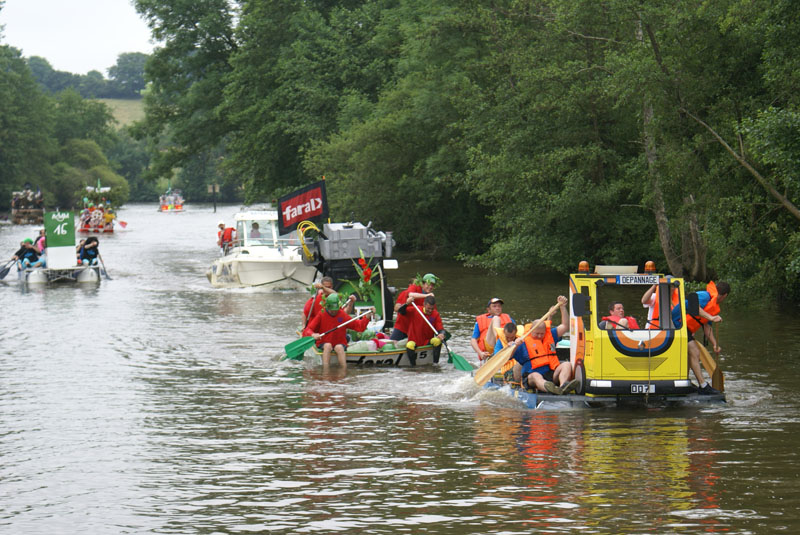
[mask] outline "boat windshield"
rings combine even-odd
[[[296,231],[290,233],[285,235],[279,235],[274,220],[262,219],[256,219],[252,220],[243,220],[238,222],[237,227],[237,235],[242,241],[244,246],[264,245],[269,246],[294,246],[299,245],[299,240]]]
[[[244,246],[261,245],[268,245],[273,246],[275,237],[273,230],[272,222],[268,220],[248,220],[239,222],[237,233],[244,241]]]

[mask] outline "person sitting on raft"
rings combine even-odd
[[[440,315],[436,309],[436,300],[432,294],[424,298],[423,306],[419,310],[410,304],[398,310],[398,314],[407,318],[408,336],[409,341],[406,346],[406,353],[412,366],[416,366],[416,348],[421,346],[430,345],[434,346],[433,362],[438,363],[441,350],[441,345],[446,336]],[[431,326],[436,330],[435,334]]]
[[[322,349],[322,361],[324,371],[329,368],[331,352],[335,352],[342,371],[346,371],[346,350],[347,346],[346,329],[337,327],[352,319],[345,311],[340,308],[338,293],[331,293],[325,300],[325,312],[318,314],[309,323],[302,333],[303,336],[312,336],[316,341],[317,347]],[[365,330],[374,314],[374,307],[367,315],[348,324],[348,328],[361,333]],[[324,335],[329,329],[333,331]]]
[[[609,304],[609,315],[601,318],[600,327],[608,330],[619,329],[625,329],[627,330],[640,329],[636,319],[631,316],[625,316],[624,305],[620,302],[616,301]]]
[[[303,326],[304,328],[314,317],[325,309],[325,301],[328,296],[336,292],[333,288],[334,280],[329,276],[323,276],[319,282],[315,282],[312,286],[315,290],[315,294],[307,300],[303,308]]]
[[[533,388],[539,391],[560,395],[573,391],[580,383],[572,378],[573,372],[570,362],[560,362],[556,353],[556,344],[569,329],[568,321],[567,300],[566,296],[559,296],[558,300],[561,316],[561,324],[556,327],[551,327],[551,321],[540,322],[527,337],[522,340],[516,337],[517,327],[504,331],[508,339],[514,339],[514,343],[519,346],[524,343],[525,351],[515,350],[514,358],[519,366],[514,366],[514,374],[515,380],[520,380],[523,389]],[[525,333],[532,328],[533,324],[525,326]]]
[[[45,267],[45,262],[44,257],[40,257],[39,252],[33,244],[33,239],[27,238],[20,243],[20,249],[12,256],[12,260],[17,260],[17,269],[21,271],[27,268],[41,267]]]
[[[424,299],[429,296],[434,297],[433,291],[439,280],[433,273],[427,273],[420,279],[411,281],[407,289],[400,293],[395,304],[394,309],[397,314],[393,330],[390,336],[390,340],[402,340],[408,337],[407,317],[399,313],[400,308],[405,305],[410,306],[413,301],[418,307],[422,308],[424,304]]]
[[[493,354],[491,351],[496,345],[496,330],[503,328],[507,323],[515,321],[509,315],[502,312],[504,303],[502,299],[495,297],[490,299],[487,305],[487,313],[477,316],[472,336],[470,342],[481,362],[488,358]]]
[[[94,236],[91,236],[85,240],[80,250],[79,260],[82,265],[95,265],[98,263],[99,251],[99,242],[98,238]]]

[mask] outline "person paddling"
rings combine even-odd
[[[33,239],[27,238],[21,242],[20,248],[11,259],[17,261],[17,269],[21,271],[27,268],[40,267],[44,267],[44,258],[40,258],[40,254],[33,244]]]
[[[416,279],[409,284],[408,288],[399,294],[394,309],[397,314],[392,332],[389,339],[396,341],[408,338],[408,316],[402,313],[400,309],[406,310],[413,302],[419,307],[423,306],[425,297],[434,296],[433,290],[440,281],[433,273],[427,273],[418,280]]]
[[[351,320],[350,316],[340,308],[338,293],[331,293],[325,300],[325,312],[318,314],[309,323],[303,332],[303,336],[312,336],[316,342],[317,347],[322,349],[322,357],[323,371],[329,368],[331,352],[335,352],[341,369],[345,371],[347,366],[346,359],[346,350],[347,346],[346,329],[337,329],[336,327]],[[374,308],[361,319],[356,320],[349,324],[349,328],[362,333],[368,325],[374,314]],[[323,333],[335,329],[323,336]]]
[[[515,321],[507,314],[503,313],[503,307],[504,303],[502,299],[495,297],[490,299],[487,305],[487,313],[477,316],[472,336],[470,342],[481,362],[491,356],[497,340],[496,334],[497,330],[503,328],[507,323]]]
[[[413,367],[416,363],[416,348],[421,346],[430,345],[434,346],[433,362],[438,363],[441,351],[441,345],[445,337],[445,333],[440,315],[436,309],[436,301],[434,296],[430,295],[424,299],[422,308],[417,307],[415,303],[405,310],[401,309],[400,314],[407,317],[408,332],[407,355]]]

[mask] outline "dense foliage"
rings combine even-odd
[[[16,49],[0,45],[0,119],[0,197],[10,206],[11,192],[20,190],[27,185],[34,189],[42,189],[46,208],[77,208],[88,187],[99,183],[113,188],[115,201],[121,204],[128,200],[129,188],[126,179],[115,172],[116,162],[109,160],[106,154],[119,143],[111,113],[103,103],[83,99],[75,90],[68,89],[51,96],[42,91],[28,65]]]
[[[615,0],[498,0],[490,3],[461,0],[238,0],[134,0],[161,45],[145,66],[147,118],[133,133],[147,141],[154,161],[146,170],[153,178],[178,174],[184,189],[202,193],[208,183],[221,181],[229,192],[243,186],[248,201],[263,201],[326,176],[333,217],[372,220],[378,227],[394,230],[400,245],[505,271],[573,270],[579,260],[609,264],[639,264],[653,258],[662,270],[697,282],[721,277],[733,281],[736,295],[762,295],[800,302],[800,221],[798,172],[800,128],[800,16],[792,0],[722,0],[714,2]],[[21,131],[58,130],[41,121],[47,107],[19,101],[20,112],[31,114]],[[20,157],[32,147],[24,142],[15,148]]]

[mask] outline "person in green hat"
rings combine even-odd
[[[407,334],[408,330],[407,317],[401,313],[400,309],[406,310],[413,301],[419,308],[423,307],[425,298],[429,296],[434,297],[433,291],[438,283],[440,283],[440,279],[432,273],[427,273],[420,278],[414,279],[411,283],[408,288],[399,294],[394,307],[396,314],[396,318],[393,331],[390,336],[390,340],[402,340],[409,337]]]
[[[354,320],[341,308],[338,293],[332,293],[325,298],[325,312],[317,314],[308,324],[301,335],[306,336],[312,336],[316,341],[316,346],[322,350],[322,362],[324,372],[329,368],[331,352],[336,352],[339,365],[342,371],[346,371],[346,357],[347,339],[344,325],[347,321],[347,327],[361,333],[365,330],[374,314],[374,308],[362,318]]]
[[[20,244],[20,248],[11,259],[17,261],[17,269],[20,271],[30,267],[44,267],[44,258],[40,256],[39,252],[34,245],[32,239],[26,237]]]

